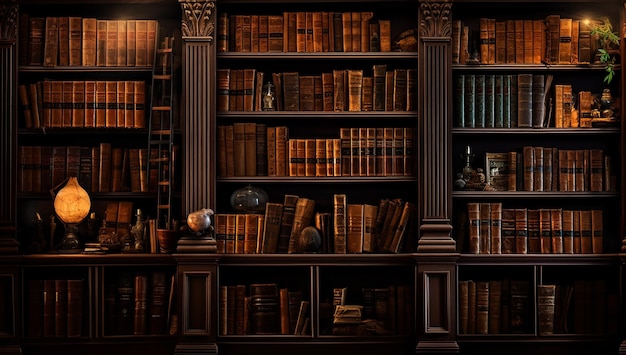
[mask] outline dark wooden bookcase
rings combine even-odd
[[[337,354],[346,352],[414,354],[537,353],[624,353],[622,272],[624,158],[623,125],[589,128],[469,128],[457,126],[457,77],[533,74],[554,75],[554,84],[571,84],[573,91],[589,90],[596,94],[604,87],[602,66],[570,64],[456,64],[452,23],[458,19],[471,26],[474,40],[479,39],[479,19],[543,19],[554,13],[564,17],[609,16],[623,46],[624,2],[616,0],[588,1],[404,0],[328,1],[236,0],[91,1],[0,1],[0,86],[0,138],[0,165],[4,176],[0,181],[0,248],[7,255],[0,259],[0,348],[7,354],[25,354],[83,352],[97,353],[151,351],[160,354],[321,353]],[[20,12],[47,15],[113,17],[125,10],[128,18],[155,18],[167,28],[180,30],[180,114],[180,165],[175,179],[180,182],[179,218],[202,208],[212,208],[217,214],[234,212],[229,202],[232,192],[249,184],[266,190],[270,202],[282,203],[285,193],[315,199],[316,211],[331,212],[333,194],[346,193],[349,203],[376,203],[382,198],[399,198],[416,203],[415,227],[407,237],[410,248],[400,253],[345,254],[232,254],[180,253],[172,255],[121,254],[97,256],[44,254],[26,255],[34,211],[53,211],[48,194],[18,192],[21,145],[69,145],[69,140],[89,146],[102,139],[122,146],[147,147],[149,131],[106,130],[26,130],[17,95],[19,84],[51,78],[90,78],[117,80],[150,79],[151,69],[30,67],[18,64],[23,34],[18,30]],[[248,122],[289,128],[289,138],[339,138],[340,127],[409,127],[413,129],[413,174],[402,176],[227,176],[219,174],[218,127]],[[266,83],[271,73],[296,72],[310,76],[341,69],[361,69],[368,77],[374,64],[416,70],[415,105],[411,110],[358,112],[218,110],[220,69],[264,71]],[[417,41],[415,50],[383,52],[256,52],[221,51],[220,15],[282,15],[284,11],[323,12],[369,11],[392,22],[392,39],[405,30],[413,30]],[[603,210],[603,253],[577,254],[470,254],[467,203],[502,203],[502,208]],[[485,153],[520,151],[525,145],[567,149],[599,148],[611,156],[615,187],[607,191],[467,191],[454,189],[454,180],[465,164],[460,157],[468,145],[472,148],[472,168],[484,168]],[[223,330],[223,286],[275,283],[277,287],[300,291],[309,304],[310,330],[304,334],[232,334]],[[172,303],[178,317],[174,335],[120,334],[107,323],[109,308],[106,298],[120,274],[158,271],[176,277]],[[383,335],[345,335],[329,333],[328,302],[335,288],[348,287],[348,302],[360,303],[363,289],[393,286],[407,288],[406,329]],[[526,324],[521,331],[469,335],[463,322],[463,282],[521,281],[528,286]],[[32,280],[83,279],[82,335],[75,339],[38,338],[28,335],[30,305],[27,294]],[[606,313],[606,318],[569,313],[568,329],[549,336],[540,333],[540,286],[553,284],[573,290],[573,303],[581,302],[580,290],[603,290],[591,298],[593,314]],[[93,195],[94,207],[111,200],[131,200],[146,212],[155,209],[156,195],[120,192]],[[623,72],[619,63],[610,89],[618,104],[624,101]],[[598,325],[585,329],[581,321]]]

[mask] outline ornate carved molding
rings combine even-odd
[[[420,36],[423,37],[451,37],[451,14],[452,0],[446,0],[436,1],[420,0],[420,13],[421,13],[419,26]]]
[[[206,37],[210,43],[213,41],[215,28],[215,1],[195,0],[179,0],[182,10],[182,18],[181,29],[183,37]]]
[[[8,41],[11,42],[15,42],[17,37],[17,29],[18,7],[16,1],[5,1],[0,3],[0,42]]]

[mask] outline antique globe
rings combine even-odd
[[[205,208],[190,213],[187,218],[187,224],[189,228],[196,233],[200,233],[209,229],[211,225],[211,217],[214,213],[212,209]]]

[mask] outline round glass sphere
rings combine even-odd
[[[268,200],[268,195],[263,189],[247,185],[247,186],[234,191],[230,199],[230,204],[234,211],[244,213],[263,213],[265,209],[265,206]]]

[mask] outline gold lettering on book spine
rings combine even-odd
[[[181,29],[183,37],[207,37],[209,42],[212,42],[215,28],[215,1],[193,0],[179,0],[183,14],[182,13]]]

